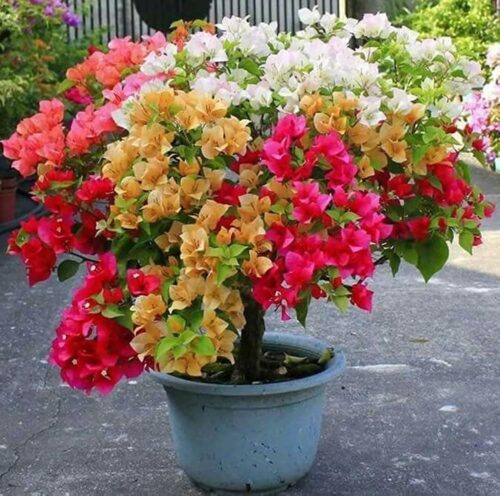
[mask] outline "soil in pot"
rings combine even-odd
[[[260,381],[252,381],[251,384],[267,384],[275,382],[281,382],[310,376],[322,372],[325,368],[326,364],[334,357],[334,352],[332,348],[326,348],[320,357],[314,357],[302,355],[292,355],[282,351],[270,350],[265,350],[262,356],[261,363],[262,377]],[[235,375],[235,369],[234,365],[224,360],[219,361],[208,365],[202,368],[203,375],[200,381],[205,383],[226,384],[246,384],[240,381]],[[234,354],[238,353],[237,347]],[[191,378],[183,377],[189,380]]]

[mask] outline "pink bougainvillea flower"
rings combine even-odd
[[[280,119],[276,127],[273,135],[273,139],[277,141],[281,141],[286,139],[291,140],[296,140],[300,139],[304,136],[307,131],[307,119],[303,116],[297,116],[293,114],[289,114]]]
[[[327,208],[331,201],[331,196],[327,194],[320,194],[319,184],[316,182],[308,183],[294,182],[293,187],[295,191],[293,198],[293,203],[294,207],[293,214],[294,218],[298,221],[305,224],[309,223],[316,219],[320,218]]]
[[[15,133],[8,139],[2,141],[4,155],[13,161],[12,167],[16,169],[25,177],[34,174],[38,165],[47,161],[56,166],[60,166],[65,158],[64,149],[64,133],[62,125],[64,114],[64,106],[58,99],[40,102],[39,113],[31,117],[22,120],[17,127]]]
[[[285,258],[285,263],[286,271],[284,275],[285,281],[292,287],[302,287],[310,283],[313,277],[315,266],[314,262],[308,259],[308,257],[295,252],[288,252]]]

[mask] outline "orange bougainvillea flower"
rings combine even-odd
[[[144,325],[152,323],[157,318],[166,313],[167,307],[161,295],[155,294],[146,295],[140,296],[136,299],[134,304],[131,308],[133,322],[138,325]]]

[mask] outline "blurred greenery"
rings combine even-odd
[[[417,0],[413,12],[401,15],[397,19],[397,24],[403,24],[425,35],[432,36],[448,36],[454,39],[455,43],[461,54],[478,61],[484,64],[487,49],[490,44],[500,41],[500,17],[495,13],[492,0]]]
[[[51,98],[56,94],[58,82],[63,79],[67,68],[81,60],[91,39],[85,38],[75,43],[68,43],[67,28],[59,16],[48,16],[44,14],[42,5],[32,4],[29,0],[0,0],[0,138],[5,138],[13,132],[18,121],[36,110],[41,99]]]
[[[392,20],[398,17],[398,16],[406,14],[411,11],[414,6],[415,0],[384,0],[384,9],[390,19]]]

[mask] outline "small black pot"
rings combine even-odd
[[[168,31],[172,23],[177,20],[182,19],[187,21],[198,19],[203,19],[208,17],[212,0],[133,0],[136,9],[142,20],[152,28],[156,30]]]

